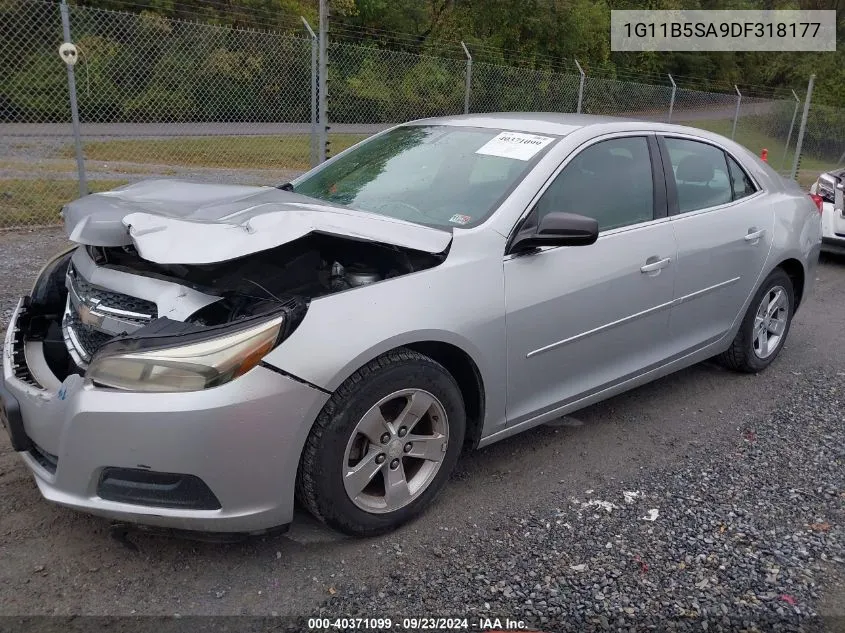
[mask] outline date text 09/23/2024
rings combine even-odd
[[[508,618],[497,618],[493,617],[475,618],[458,617],[454,618],[434,617],[406,617],[397,619],[389,618],[308,618],[308,629],[313,631],[326,630],[371,630],[375,631],[396,630],[416,631],[431,630],[465,630],[482,631],[486,633],[499,633],[503,631],[527,630],[529,627],[526,621]]]

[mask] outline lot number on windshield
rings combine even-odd
[[[477,150],[477,154],[489,155],[526,161],[529,160],[543,148],[555,139],[549,137],[513,132],[502,132]]]

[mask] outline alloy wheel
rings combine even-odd
[[[422,494],[435,478],[446,454],[449,437],[448,419],[442,403],[429,392],[418,389],[405,389],[387,395],[367,411],[355,427],[344,453],[343,469],[344,487],[348,496],[358,508],[373,513],[386,513],[395,511],[407,505]]]
[[[753,334],[753,349],[756,356],[761,359],[766,359],[778,349],[786,329],[789,310],[789,305],[786,290],[781,286],[774,286],[764,295],[759,305],[755,316]]]

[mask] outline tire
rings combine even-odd
[[[393,530],[417,516],[443,488],[460,455],[465,435],[466,419],[463,397],[456,381],[443,366],[426,356],[405,348],[399,348],[376,358],[350,376],[333,394],[320,413],[307,439],[299,464],[296,485],[297,500],[319,520],[338,531],[354,536],[373,536]],[[388,495],[388,480],[395,484]],[[424,453],[426,458],[418,458],[416,453]]]
[[[729,369],[747,373],[757,373],[769,366],[779,354],[787,337],[794,312],[794,292],[792,283],[788,275],[781,268],[774,269],[761,285],[751,302],[730,348],[718,357],[719,362]],[[783,291],[782,313],[783,329],[776,342],[762,349],[755,325],[759,328],[758,313],[764,301],[771,302],[778,290]],[[774,335],[767,327],[767,338]]]

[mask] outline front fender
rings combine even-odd
[[[362,365],[391,349],[413,343],[433,341],[454,345],[464,351],[475,363],[485,384],[485,405],[487,424],[497,426],[505,422],[506,346],[502,252],[504,238],[491,232],[478,232],[461,240],[457,235],[448,259],[438,267],[319,298],[312,301],[302,322],[293,333],[264,359],[268,364],[330,392],[334,391]]]

